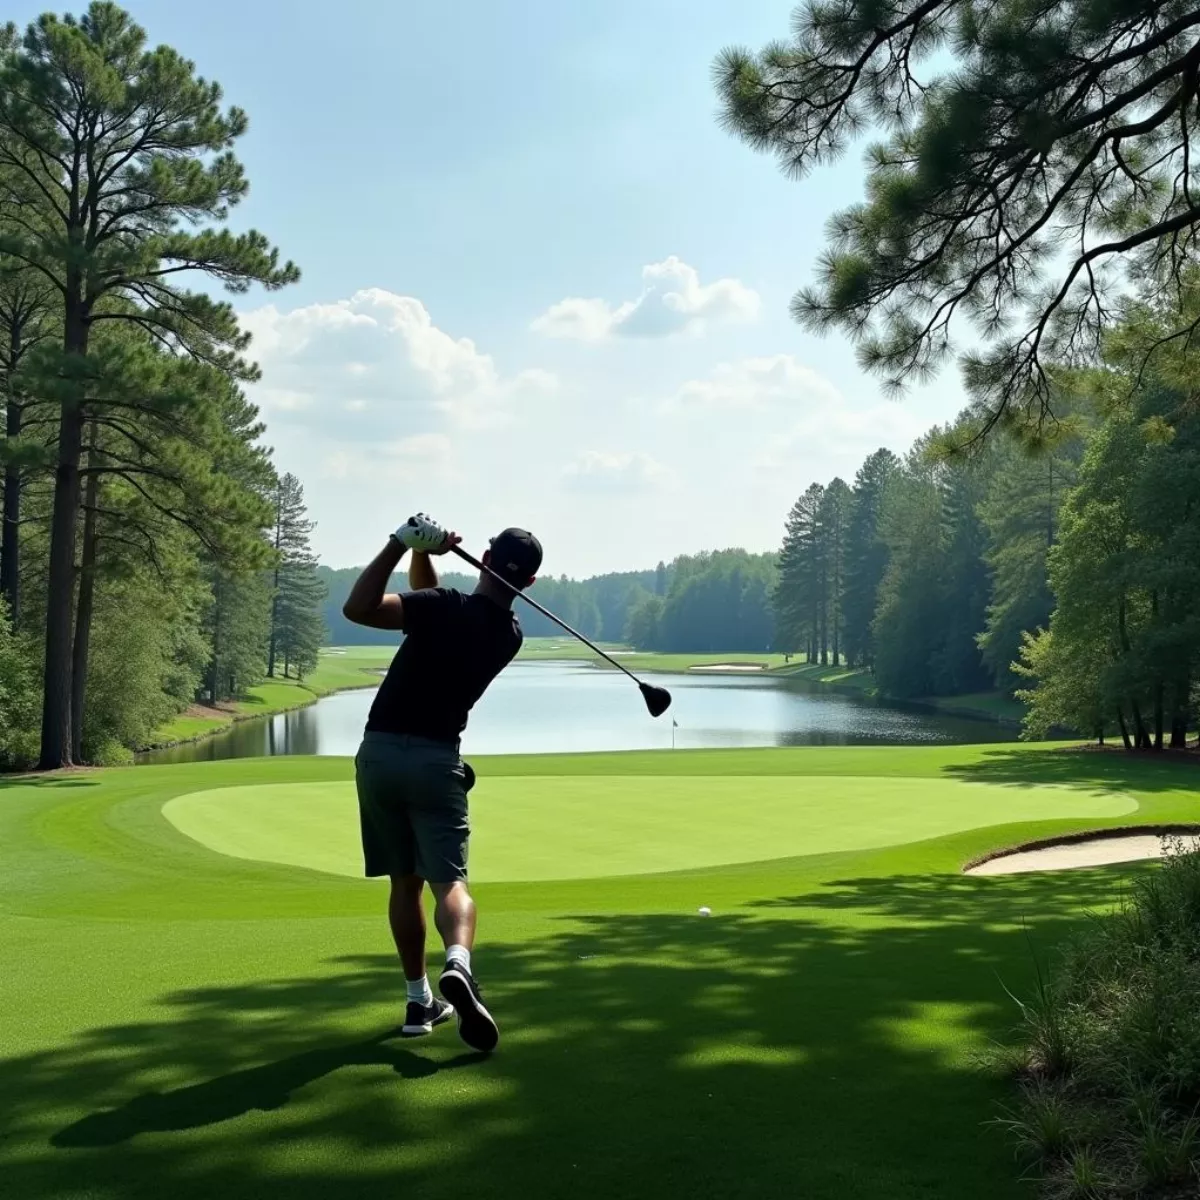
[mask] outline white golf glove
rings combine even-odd
[[[398,529],[394,535],[399,542],[411,551],[432,554],[443,553],[448,547],[448,534],[446,530],[426,514],[418,513]]]

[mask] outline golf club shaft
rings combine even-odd
[[[506,580],[498,573],[475,558],[459,546],[453,546],[452,551],[473,567],[484,573],[530,605],[537,611],[573,636],[626,675],[640,686],[641,681],[620,663],[593,643],[585,636]]]

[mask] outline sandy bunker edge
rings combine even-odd
[[[964,875],[985,876],[1065,870],[1149,860],[1160,856],[1161,839],[1173,837],[1200,838],[1200,824],[1190,823],[1130,825],[1083,831],[1035,840],[997,849],[968,861],[961,869]],[[1099,844],[1131,842],[1127,856],[1097,860],[1087,855],[1087,850]],[[1144,839],[1153,839],[1155,844],[1152,848],[1133,850],[1132,843],[1142,843]],[[1014,860],[1006,870],[984,869],[1007,860]]]

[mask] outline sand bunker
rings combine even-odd
[[[1200,830],[1192,828],[1186,830],[1174,829],[1140,832],[1102,832],[1007,851],[964,869],[966,874],[990,876],[1075,869],[1134,862],[1163,857],[1173,845],[1181,843],[1185,850],[1200,850]]]
[[[689,669],[694,672],[760,672],[766,670],[766,666],[762,664],[728,663],[716,664],[694,665]]]

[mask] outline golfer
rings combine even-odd
[[[421,513],[400,527],[356,582],[342,610],[350,621],[373,628],[403,631],[404,639],[373,702],[355,765],[366,876],[390,876],[389,922],[408,984],[404,1035],[426,1035],[456,1012],[461,1038],[471,1048],[487,1053],[498,1045],[498,1026],[484,1004],[471,971],[471,955],[476,929],[476,909],[467,887],[468,797],[475,776],[459,755],[460,739],[473,705],[518,652],[524,636],[511,606],[514,595],[484,573],[471,595],[440,586],[431,556],[444,554],[462,540]],[[482,562],[520,590],[532,584],[543,559],[541,545],[529,532],[511,527],[492,539]],[[446,949],[446,963],[438,984],[443,1000],[433,997],[426,970],[423,889],[427,882],[435,898],[435,923]],[[408,593],[384,594],[390,578],[406,551],[411,552]]]

